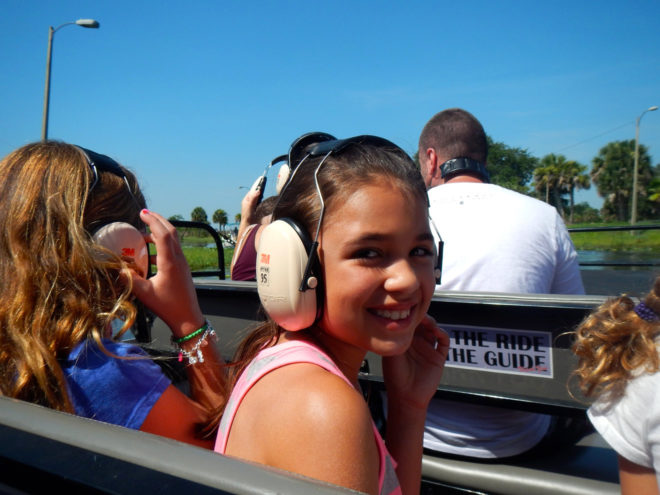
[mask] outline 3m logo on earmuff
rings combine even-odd
[[[148,273],[149,263],[149,254],[147,244],[144,239],[142,234],[133,226],[124,222],[113,222],[102,227],[96,231],[92,237],[94,242],[108,249],[114,253],[122,257],[135,262],[142,276],[146,277]]]
[[[269,268],[271,254],[260,253],[259,258],[259,262],[257,263],[258,273],[258,283],[267,288],[270,284],[270,266]]]

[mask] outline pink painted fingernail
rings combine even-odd
[[[151,212],[147,209],[145,208],[140,211],[144,214],[148,214]]]

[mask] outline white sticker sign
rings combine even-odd
[[[446,366],[486,371],[553,378],[552,364],[552,332],[507,329],[447,324],[439,324],[450,335],[450,347]]]

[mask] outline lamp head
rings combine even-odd
[[[99,28],[100,26],[99,22],[93,19],[79,19],[74,23],[82,27],[89,28]]]
[[[649,107],[647,111],[654,111],[658,109],[658,106],[653,106]]]

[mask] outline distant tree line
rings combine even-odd
[[[614,141],[601,148],[597,156],[592,159],[590,171],[587,166],[560,154],[551,153],[540,159],[531,155],[526,149],[512,147],[488,137],[489,146],[488,165],[492,183],[535,197],[554,206],[567,223],[609,221],[628,221],[631,217],[634,156],[635,140]],[[660,217],[660,164],[652,166],[647,147],[640,144],[638,167],[638,195],[637,216],[640,220],[649,219],[654,220]],[[596,187],[598,194],[604,201],[600,211],[585,203],[575,204],[574,197],[577,190],[590,188],[593,183]],[[419,164],[417,153],[414,160]]]
[[[218,223],[218,231],[223,231],[228,222],[228,217],[226,211],[222,209],[217,209],[213,214],[212,219],[213,223]],[[209,224],[208,217],[206,212],[203,207],[197,206],[191,211],[190,218],[191,221]],[[183,216],[177,214],[169,217],[169,220],[184,220]]]
[[[529,153],[527,149],[512,147],[500,142],[496,142],[488,135],[489,148],[488,165],[492,183],[535,197],[554,206],[567,223],[610,221],[628,221],[631,217],[634,156],[635,140],[613,141],[601,148],[597,156],[592,159],[590,171],[587,166],[560,154],[551,153],[539,159]],[[641,220],[649,219],[654,220],[660,217],[660,164],[652,166],[647,146],[639,144],[637,217]],[[587,203],[574,204],[575,191],[589,189],[592,184],[596,186],[598,195],[604,200],[602,208],[598,211]],[[218,231],[223,234],[229,218],[225,210],[217,209],[212,216],[212,222],[218,225]],[[207,213],[200,205],[191,211],[190,220],[209,224]],[[182,215],[173,215],[169,220],[183,220]],[[235,221],[240,223],[240,214],[236,214]],[[413,159],[419,164],[417,152]]]

